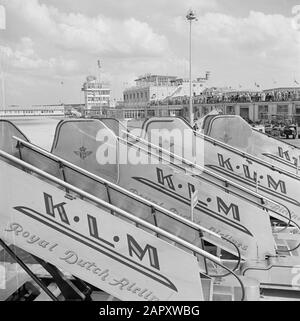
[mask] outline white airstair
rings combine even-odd
[[[218,258],[204,250],[202,239],[204,234],[220,237],[196,224],[175,215],[123,190],[114,185],[118,193],[123,192],[127,200],[132,196],[132,201],[151,209],[151,216],[163,216],[180,229],[184,228],[193,233],[194,240],[198,239],[199,243],[192,244],[191,240],[183,240],[182,235],[167,231],[166,226],[158,221],[149,222],[103,200],[100,193],[98,197],[79,188],[70,183],[67,178],[76,172],[81,179],[94,180],[100,185],[96,177],[31,145],[21,138],[18,145],[11,142],[11,154],[0,149],[0,203],[0,236],[2,248],[23,268],[14,271],[16,264],[1,264],[5,279],[4,286],[0,293],[2,299],[8,299],[23,286],[37,300],[59,300],[63,298],[80,300],[89,298],[100,289],[109,295],[101,297],[109,299],[116,298],[122,300],[188,300],[221,299],[229,293],[234,300],[245,299],[258,299],[258,283],[244,277],[239,277]],[[31,254],[38,264],[27,266],[7,244],[12,244]],[[28,152],[40,154],[41,158],[35,160],[40,166],[33,166],[24,160]],[[49,171],[49,160],[64,179],[48,174],[44,167]],[[54,280],[46,284],[37,276],[50,274]],[[113,184],[101,182],[106,192],[113,191]],[[211,275],[210,271],[222,271],[216,275]],[[224,274],[232,275],[235,280],[227,278]],[[25,271],[33,281],[30,283]]]
[[[300,149],[290,143],[287,139],[283,140],[267,134],[257,131],[238,115],[213,115],[204,117],[200,130],[205,135],[229,145],[247,153],[262,159],[269,163],[291,172],[299,175],[300,161]]]

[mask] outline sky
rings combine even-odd
[[[300,83],[300,0],[165,0],[0,0],[0,5],[6,9],[6,29],[0,27],[0,69],[3,73],[7,105],[29,106],[33,104],[83,103],[82,85],[88,75],[100,76],[97,61],[101,61],[100,80],[110,83],[112,91],[112,99],[122,99],[123,88],[133,85],[136,78],[147,73],[185,77],[189,76],[189,25],[185,18],[188,10],[193,9],[199,19],[192,24],[192,73],[194,78],[204,76],[206,71],[211,71],[211,78],[207,86],[229,86],[233,88],[253,89],[256,83],[260,84],[262,89],[285,86],[295,86],[295,80]]]

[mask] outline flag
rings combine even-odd
[[[255,86],[258,88],[260,88],[260,85],[255,82]]]
[[[191,196],[191,207],[194,209],[198,203],[198,191],[196,191],[192,193]]]
[[[0,5],[0,30],[5,30],[6,28],[6,12],[4,6]]]
[[[99,70],[101,68],[101,64],[100,60],[97,61],[98,65]]]
[[[295,84],[299,85],[299,83],[296,79],[294,80]]]

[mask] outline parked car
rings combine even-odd
[[[283,135],[286,136],[287,140],[290,136],[292,136],[294,140],[297,136],[298,138],[297,127],[296,125],[288,125],[290,126],[286,126],[283,131]]]
[[[282,136],[283,130],[284,129],[280,126],[273,126],[273,127],[270,134],[275,137],[279,137]]]
[[[255,124],[251,126],[253,127],[253,129],[260,132],[265,133],[265,126],[256,124]]]
[[[272,125],[270,124],[266,124],[265,127],[265,133],[271,135],[272,127]]]

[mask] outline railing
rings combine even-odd
[[[178,223],[180,223],[187,227],[191,228],[192,230],[196,231],[200,238],[205,238],[202,233],[206,233],[218,239],[221,239],[231,244],[237,251],[237,257],[240,258],[241,257],[240,252],[236,245],[231,241],[218,234],[213,232],[210,230],[172,212],[136,194],[125,189],[120,186],[92,173],[77,166],[60,157],[53,154],[35,145],[25,141],[19,138],[14,136],[13,138],[18,142],[17,147],[19,151],[20,158],[22,159],[22,148],[25,147],[49,159],[54,160],[62,171],[64,181],[66,181],[66,177],[64,169],[69,168],[98,183],[104,185],[106,189],[109,188],[116,191],[128,196],[130,199],[134,199],[140,203],[147,206],[151,211],[154,217],[154,223],[157,224],[157,220],[155,219],[156,211],[174,220]],[[109,193],[108,194],[108,198],[110,198]]]
[[[223,264],[222,263],[221,259],[175,236],[121,209],[102,200],[92,195],[45,172],[5,152],[0,150],[0,157],[22,167],[28,173],[33,172],[40,177],[65,189],[65,190],[68,195],[71,191],[78,195],[83,200],[93,203],[98,207],[99,206],[106,209],[108,213],[116,213],[122,217],[134,223],[136,227],[140,228],[141,226],[155,233],[157,237],[163,237],[169,241],[184,248],[192,253],[198,259],[197,255],[198,255],[210,261],[225,270],[235,278],[241,286],[242,294],[241,301],[243,301],[245,297],[245,290],[243,282],[240,277]]]
[[[0,237],[0,244],[6,253],[7,253],[23,268],[27,275],[29,275],[33,281],[35,281],[48,296],[52,301],[58,301],[58,299],[48,288],[31,270],[18,256]]]
[[[196,132],[194,131],[195,135],[204,139],[205,140],[210,142],[216,145],[220,146],[237,154],[248,160],[252,160],[260,164],[269,168],[273,171],[276,171],[282,174],[284,174],[295,179],[300,180],[300,176],[297,175],[293,173],[280,168],[274,165],[270,165],[268,162],[261,159],[253,155],[243,152],[236,148],[227,144],[210,137],[201,133]]]
[[[236,251],[235,255],[237,258],[235,267],[233,269],[234,272],[239,268],[241,261],[241,254],[239,249],[234,242],[197,224],[166,209],[131,192],[103,178],[85,170],[53,154],[48,152],[37,146],[14,136],[13,138],[17,140],[20,158],[22,159],[22,148],[26,147],[33,151],[38,153],[49,159],[55,160],[58,164],[57,164],[62,172],[63,180],[66,181],[66,174],[64,169],[69,168],[100,184],[104,185],[107,191],[108,199],[110,204],[112,203],[109,191],[109,188],[129,197],[130,199],[134,199],[141,204],[148,206],[151,212],[155,226],[165,229],[163,226],[158,226],[158,222],[155,214],[164,215],[183,225],[192,229],[193,233],[197,233],[202,243],[202,247],[205,247],[202,240],[213,241],[207,237],[206,238],[204,233],[226,242],[233,246]],[[188,235],[193,235],[189,231]],[[227,276],[227,274],[221,276]]]
[[[234,192],[230,190],[233,195],[236,195],[245,199],[249,202],[258,206],[263,209],[274,213],[284,219],[281,221],[287,225],[279,232],[285,231],[292,222],[299,232],[300,230],[300,226],[291,218],[291,214],[290,210],[286,207],[270,199],[242,186],[223,177],[201,166],[183,158],[166,150],[143,139],[134,135],[127,131],[123,131],[126,135],[131,137],[138,141],[160,151],[175,159],[179,160],[190,167],[198,169],[214,177],[223,181],[225,186],[221,186],[204,177],[199,175],[195,175],[194,171],[186,168],[186,171],[200,179],[208,181],[208,182],[217,186],[223,188],[223,190],[229,192],[228,188],[231,185],[235,187],[239,190],[244,191],[260,199],[261,204],[253,201],[245,196],[241,196],[241,194]],[[288,217],[270,208],[266,209],[265,201],[270,202],[277,206],[285,208],[289,215]],[[292,252],[296,250],[300,247],[300,241],[294,248],[286,250],[282,250],[279,252]],[[142,149],[146,152],[144,149],[136,146],[133,143],[127,142],[133,146],[138,149]],[[157,156],[156,157],[160,158],[168,163],[168,159],[163,159],[161,155]],[[127,141],[119,138],[120,139],[126,142]],[[283,220],[289,220],[286,222]],[[175,166],[180,166],[176,164]],[[185,170],[185,168],[182,169]]]
[[[299,168],[297,165],[290,162],[284,159],[282,159],[281,162],[288,166],[295,169],[296,170],[296,174],[298,177],[299,173]],[[271,135],[267,133],[260,132],[260,134],[271,138],[279,142],[283,143],[283,141],[279,138]],[[205,131],[208,132],[210,131],[212,126],[212,122],[214,121],[214,118],[209,120],[208,129]],[[288,145],[294,149],[300,149],[287,141],[284,141],[284,144]],[[200,134],[205,136],[205,139],[209,138],[215,140],[216,142],[217,140],[213,138],[206,134],[195,132],[196,134]],[[227,146],[235,148],[233,146],[226,144]],[[256,157],[257,156],[251,155],[252,157]],[[256,129],[252,128],[250,129],[254,130]],[[223,143],[219,141],[218,141],[219,143]],[[227,115],[225,116],[229,116],[231,115]],[[268,164],[269,166],[271,165],[269,164]]]
[[[270,211],[283,218],[289,222],[287,224],[293,223],[300,229],[297,223],[292,220],[290,210],[286,207],[268,198],[241,185],[230,180],[226,179],[220,175],[213,172],[200,165],[196,164],[161,147],[153,144],[129,132],[124,132],[126,135],[131,137],[135,140],[147,146],[151,146],[151,148],[156,149],[160,152],[166,154],[170,158],[176,159],[187,166],[187,168],[179,165],[170,163],[170,159],[165,158],[161,155],[152,155],[159,158],[167,163],[169,163],[185,172],[186,172],[202,180],[205,180],[223,189],[228,192],[230,185],[236,188],[240,191],[246,192],[247,194],[251,195],[260,200],[260,204],[247,197],[235,192],[229,191],[233,194],[237,195],[258,206],[264,210],[266,209],[265,202],[269,202],[275,205],[280,207],[285,208],[289,216],[287,217],[280,213],[272,209],[267,208],[269,212]],[[223,182],[225,186],[224,187],[196,173],[191,169],[196,169],[213,177]],[[149,152],[147,150],[135,145],[134,143],[119,137],[118,139],[124,143],[127,143],[136,148],[144,150],[145,152]]]

